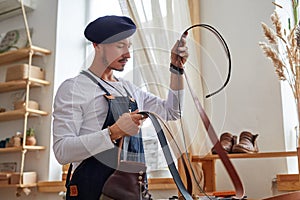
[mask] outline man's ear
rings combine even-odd
[[[94,46],[95,51],[103,51],[103,45],[95,43],[93,43],[93,48]]]
[[[95,48],[99,45],[97,43],[93,43],[93,47]]]

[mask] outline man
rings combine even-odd
[[[166,120],[176,120],[181,116],[179,102],[183,100],[182,92],[176,92],[183,90],[183,66],[188,56],[185,37],[181,41],[177,41],[172,50],[170,69],[171,73],[170,90],[166,101],[140,89],[128,81],[114,76],[114,71],[123,71],[130,56],[129,49],[131,45],[130,38],[136,30],[136,26],[130,18],[123,16],[114,16],[110,15],[98,18],[87,25],[84,33],[86,38],[93,43],[95,55],[91,66],[76,77],[69,79],[62,83],[57,92],[54,103],[53,122],[53,149],[58,162],[62,164],[72,163],[76,168],[70,181],[67,185],[67,199],[81,199],[98,200],[101,194],[104,183],[117,167],[118,163],[118,146],[123,137],[121,159],[144,162],[142,136],[139,130],[142,122],[145,117],[139,114],[139,110],[148,111],[156,113]]]

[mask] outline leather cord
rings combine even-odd
[[[192,96],[197,110],[208,133],[208,135],[212,143],[223,164],[226,169],[235,188],[236,194],[236,198],[241,199],[244,197],[245,193],[242,182],[241,182],[240,178],[235,169],[227,154],[223,148],[212,125],[199,100],[196,95],[195,95],[187,78],[185,73],[184,73],[187,84]]]
[[[234,167],[222,146],[212,125],[199,100],[193,91],[185,72],[183,71],[187,84],[193,98],[196,108],[207,131],[210,139],[215,149],[228,173],[235,188],[236,194],[235,198],[240,199],[244,198],[245,192],[242,183]],[[172,159],[169,148],[164,135],[163,131],[154,114],[149,112],[142,113],[147,114],[151,120],[155,128],[164,153],[167,161],[170,171],[177,186],[179,190],[185,199],[192,199],[191,195],[187,191],[183,184],[178,172],[176,168]],[[210,97],[216,94],[226,87],[228,83],[230,78],[231,66],[231,58],[229,49],[225,41],[219,32],[213,27],[209,25],[205,24],[196,24],[186,29],[182,35],[180,40],[187,34],[189,30],[195,27],[200,27],[205,28],[215,34],[222,44],[228,58],[229,64],[228,72],[226,80],[220,89],[206,96],[206,98]],[[188,168],[184,165],[186,172]],[[192,184],[190,183],[188,177],[188,184]]]
[[[141,114],[146,115],[150,118],[155,129],[161,146],[169,169],[171,174],[178,189],[180,193],[181,193],[185,200],[193,200],[192,196],[189,193],[186,189],[182,181],[178,171],[173,160],[171,152],[168,145],[167,140],[164,133],[162,128],[155,114],[150,112],[145,112],[138,112]]]
[[[235,198],[240,199],[244,198],[245,193],[242,182],[229,158],[227,154],[223,148],[213,127],[210,121],[199,100],[192,89],[188,79],[186,73],[184,72],[185,79],[187,83],[189,90],[191,94],[197,110],[206,129],[209,137],[215,149],[228,173],[233,184],[235,188],[236,194]],[[227,77],[224,83],[221,88],[214,92],[210,94],[206,95],[206,98],[210,97],[218,93],[225,88],[228,83],[230,79],[231,69],[231,58],[229,49],[224,39],[220,33],[213,27],[207,24],[195,24],[186,29],[182,35],[180,41],[192,28],[199,27],[204,28],[212,32],[218,38],[222,45],[224,49],[228,59],[228,72]]]
[[[244,189],[241,181],[234,167],[231,162],[217,137],[213,128],[206,114],[201,105],[196,103],[199,101],[195,100],[195,102],[198,106],[201,118],[205,126],[211,141],[215,144],[215,148],[229,175],[236,190],[236,194],[235,199],[242,199],[244,196]],[[146,115],[150,118],[155,129],[161,146],[171,174],[177,187],[179,191],[182,195],[185,200],[191,200],[193,199],[189,191],[187,191],[183,183],[178,171],[172,158],[171,152],[169,148],[165,134],[158,120],[157,119],[157,115],[153,113],[145,111],[140,112],[140,114]]]
[[[188,31],[192,29],[197,27],[204,28],[208,30],[214,34],[221,43],[225,52],[226,55],[228,59],[228,71],[226,79],[223,85],[217,90],[205,96],[207,98],[211,97],[216,94],[218,93],[226,87],[229,82],[231,74],[231,56],[230,51],[227,44],[221,34],[213,27],[211,25],[200,23],[201,24],[196,24],[191,26],[184,31],[180,39],[181,40],[186,34],[187,36]]]

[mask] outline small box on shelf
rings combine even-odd
[[[65,182],[63,181],[42,181],[37,183],[39,193],[40,192],[53,192],[57,193],[59,192],[66,191],[65,184]]]
[[[7,67],[6,76],[6,82],[14,80],[20,80],[29,78],[28,75],[29,65],[27,64],[20,64],[12,66],[8,68]],[[39,67],[35,66],[31,66],[30,68],[30,72],[29,76],[33,78],[44,80],[45,78],[45,70]]]
[[[25,101],[18,101],[14,103],[14,110],[24,109],[25,107]],[[29,100],[28,103],[28,108],[32,109],[39,110],[39,104],[35,101]]]
[[[27,184],[35,184],[37,181],[37,173],[35,172],[23,172],[22,180],[22,184],[26,185]],[[10,179],[10,184],[19,184],[20,178],[20,173],[12,173]]]
[[[8,173],[1,172],[0,175],[0,185],[8,185],[9,184],[10,174]]]

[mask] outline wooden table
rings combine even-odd
[[[215,173],[216,175],[215,168],[215,163],[217,159],[220,159],[218,155],[211,155],[201,156],[193,155],[192,158],[192,162],[198,162],[202,163],[202,167],[204,174],[205,179],[204,182],[204,187],[206,192],[211,192],[216,191],[216,182]],[[228,154],[229,159],[243,159],[248,158],[246,159],[257,158],[267,158],[282,157],[286,157],[297,156],[297,151],[290,151],[286,152],[262,152],[251,154],[244,153],[238,154]]]

